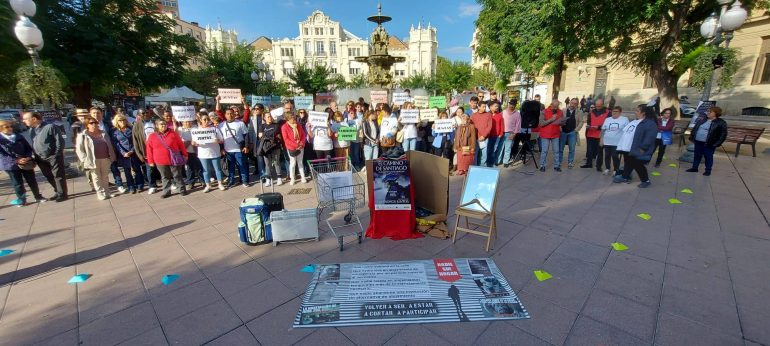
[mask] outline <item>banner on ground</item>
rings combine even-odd
[[[220,98],[219,102],[223,104],[242,104],[242,95],[240,89],[228,89],[218,88],[218,94]]]
[[[374,197],[375,210],[411,210],[413,204],[411,200],[410,187],[411,181],[408,161],[404,160],[377,160],[373,162],[373,175]]]
[[[307,110],[312,110],[313,106],[313,96],[311,95],[303,95],[301,96],[295,96],[294,98],[295,108],[298,110],[302,109]]]
[[[439,108],[443,109],[447,107],[447,101],[445,96],[431,96],[429,102],[429,107],[432,108]]]
[[[328,118],[329,114],[325,112],[314,111],[310,111],[309,114],[309,122],[314,128],[317,127],[328,127]]]
[[[425,109],[420,109],[420,121],[425,121],[430,122],[435,121],[438,117],[438,109],[434,108],[427,108]]]
[[[358,130],[354,127],[348,127],[344,126],[339,128],[338,135],[338,140],[343,141],[353,141],[357,139]]]
[[[217,140],[217,128],[213,127],[207,128],[195,128],[190,130],[192,141],[196,142],[196,144],[206,144],[215,143]]]
[[[400,111],[400,122],[403,124],[415,124],[419,122],[419,118],[420,110],[416,109],[405,109]]]
[[[393,104],[398,105],[402,105],[406,102],[410,101],[410,99],[409,94],[408,94],[404,92],[395,92],[397,93],[393,93]]]
[[[196,121],[196,113],[195,106],[171,106],[173,115],[175,120],[180,122],[187,121]]]
[[[294,328],[310,328],[392,324],[458,322],[525,319],[531,317],[493,260],[488,258],[449,258],[426,260],[388,262],[343,263],[317,265],[294,322]]]
[[[429,97],[427,96],[419,96],[419,95],[413,97],[415,107],[420,108],[424,108],[428,107],[429,103]]]
[[[387,104],[388,102],[388,91],[386,90],[374,90],[370,91],[370,103],[374,106],[381,103],[383,104]]]
[[[454,131],[455,129],[455,121],[452,119],[439,119],[434,122],[434,131],[437,133],[450,133]]]

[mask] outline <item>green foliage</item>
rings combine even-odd
[[[262,72],[258,65],[261,60],[261,56],[255,55],[253,50],[245,45],[237,45],[232,48],[226,47],[215,47],[204,50],[201,56],[204,67],[199,70],[190,70],[185,72],[183,79],[184,84],[196,91],[210,95],[216,94],[216,88],[238,88],[245,92],[250,92],[261,94],[256,92],[258,87],[265,88],[264,80],[257,83],[251,79],[251,72]]]
[[[364,88],[368,87],[368,83],[367,76],[363,74],[358,74],[351,77],[351,79],[346,84],[345,82],[345,87],[349,89],[357,89]]]
[[[304,62],[299,63],[295,62],[295,67],[293,72],[287,76],[291,81],[292,86],[303,91],[303,92],[314,96],[318,93],[333,91],[340,86],[344,86],[344,78],[337,74],[332,73],[330,69],[324,65],[318,64],[311,65]]]
[[[714,68],[713,61],[721,56],[724,66],[720,69],[719,78],[715,80],[716,84],[719,88],[731,88],[733,84],[732,78],[738,70],[739,62],[737,54],[734,49],[724,48],[719,48],[711,46],[706,46],[695,60],[692,67],[690,81],[691,85],[699,91],[703,90],[706,84],[712,78],[712,72]]]
[[[444,94],[451,93],[452,91],[461,92],[466,89],[471,85],[472,71],[469,63],[461,61],[450,61],[443,57],[437,57],[436,79],[437,92]]]
[[[473,69],[472,73],[471,84],[472,87],[482,87],[487,90],[495,89],[496,84],[499,80],[495,73],[486,70],[478,69]]]
[[[41,103],[56,106],[63,104],[66,98],[66,94],[63,90],[63,85],[57,70],[51,67],[43,65],[35,66],[30,62],[18,68],[15,75],[17,92],[20,98],[23,103],[29,105]]]
[[[424,89],[430,92],[436,91],[438,87],[438,84],[436,79],[427,74],[421,73],[420,74],[416,74],[403,79],[399,83],[400,87],[404,89]]]

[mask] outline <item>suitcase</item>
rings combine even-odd
[[[240,240],[247,245],[258,245],[272,243],[272,232],[269,220],[269,209],[260,198],[247,198],[242,201],[239,208],[240,220],[238,227],[238,232]]]
[[[261,185],[262,193],[254,196],[262,200],[263,204],[267,206],[269,212],[280,211],[284,209],[284,203],[282,193],[275,193],[275,184],[271,185],[272,189],[272,192],[265,193],[264,188],[264,184],[259,184]]]

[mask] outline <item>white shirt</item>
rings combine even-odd
[[[616,119],[609,117],[605,120],[602,126],[603,139],[604,145],[616,146],[620,140],[622,133],[623,128],[630,122],[625,116],[621,116]]]
[[[218,127],[224,139],[224,148],[226,152],[240,152],[241,150],[240,144],[238,143],[239,141],[243,142],[245,140],[245,136],[247,132],[247,127],[241,120],[236,120],[232,122],[221,122]]]
[[[217,158],[221,156],[220,145],[218,142],[220,140],[224,140],[221,132],[218,128],[215,130],[217,142],[205,144],[200,144],[197,146],[198,158],[201,159],[210,159]]]
[[[641,120],[634,120],[629,123],[623,128],[621,137],[617,145],[617,151],[630,152],[631,147],[633,142],[634,135],[637,127]]]
[[[332,140],[328,135],[329,128],[325,127],[313,127],[313,149],[320,151],[327,151],[333,149],[333,144]]]

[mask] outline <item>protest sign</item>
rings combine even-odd
[[[429,108],[425,109],[421,109],[420,112],[420,121],[426,121],[430,122],[436,120],[438,116],[438,109],[434,108]]]
[[[449,117],[450,115],[450,117],[455,115],[455,112],[461,107],[459,106],[451,106],[450,109]]]
[[[338,137],[339,140],[344,141],[352,141],[357,139],[358,130],[354,127],[344,127],[344,126],[339,128]]]
[[[217,140],[217,128],[213,127],[207,128],[199,128],[191,129],[190,132],[193,141],[197,144],[204,144],[215,143]]]
[[[258,96],[254,95],[252,96],[251,97],[251,105],[253,108],[256,104],[260,104],[265,108],[269,106],[271,102],[271,96]]]
[[[284,116],[284,109],[281,107],[277,108],[276,108],[271,111],[269,111],[275,122],[283,120]]]
[[[401,92],[397,93],[393,93],[393,103],[396,105],[402,105],[410,100],[409,94]]]
[[[424,108],[428,107],[429,101],[429,97],[427,96],[414,96],[414,99],[413,97],[415,107],[420,108]]]
[[[195,106],[171,106],[173,115],[175,120],[180,122],[187,121],[196,121],[196,113]]]
[[[420,110],[416,109],[403,109],[400,113],[400,122],[404,124],[415,124],[419,122],[419,118]]]
[[[40,111],[38,112],[42,117],[44,121],[53,121],[60,120],[62,117],[59,111],[57,110],[48,110],[44,111]]]
[[[388,91],[386,90],[374,90],[370,91],[370,96],[371,104],[376,106],[376,105],[381,103],[383,104],[387,104],[388,102]]]
[[[434,122],[434,131],[437,133],[450,133],[454,131],[455,121],[451,119],[439,119]]]
[[[241,89],[228,89],[218,88],[218,94],[220,98],[219,102],[223,104],[240,104],[242,101]]]
[[[328,113],[324,112],[314,111],[310,111],[309,114],[309,123],[314,127],[328,127]]]
[[[294,98],[295,108],[298,110],[302,109],[307,110],[312,110],[313,106],[313,97],[311,96],[306,96],[302,95],[304,96],[295,96]]]
[[[432,108],[446,108],[447,104],[447,101],[445,96],[431,96],[429,102],[429,107]]]
[[[270,105],[275,106],[281,106],[282,104],[281,97],[279,96],[272,95],[271,98]]]

